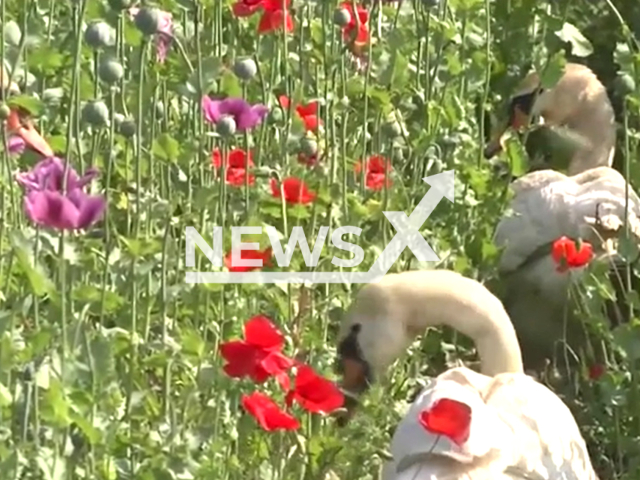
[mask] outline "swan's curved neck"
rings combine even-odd
[[[420,291],[421,296],[418,302],[405,298],[406,305],[413,305],[413,311],[409,312],[410,321],[406,325],[412,335],[417,336],[430,326],[446,325],[467,336],[474,341],[479,355],[482,373],[491,376],[503,373],[523,373],[522,355],[514,327],[501,302],[482,285],[471,279],[460,277],[455,280],[443,277],[437,279],[425,289],[425,284],[416,286],[416,292]]]

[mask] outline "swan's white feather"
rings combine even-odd
[[[532,172],[517,180],[512,186],[515,194],[510,206],[512,214],[505,216],[498,225],[495,236],[497,246],[505,248],[500,261],[500,271],[509,272],[518,269],[536,249],[555,240],[563,235],[574,238],[580,237],[597,242],[593,229],[596,217],[612,225],[623,223],[625,207],[625,180],[619,172],[607,167],[599,167],[577,175],[569,177],[558,172],[547,170]],[[640,211],[640,199],[630,187],[629,192],[629,219],[633,229],[638,230]],[[553,278],[566,278],[566,274],[556,272],[555,266],[549,257],[546,262],[538,267],[541,284]],[[537,276],[535,268],[531,276]],[[548,285],[551,291],[556,285]]]
[[[494,480],[498,479],[565,480],[597,480],[587,456],[587,450],[577,425],[568,408],[553,392],[530,377],[519,373],[507,373],[489,377],[463,367],[449,370],[431,381],[412,404],[407,414],[399,424],[392,440],[391,451],[393,459],[384,469],[384,480]],[[465,403],[472,409],[472,416],[469,440],[460,447],[445,437],[429,433],[419,423],[419,414],[443,396]]]

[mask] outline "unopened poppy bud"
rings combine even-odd
[[[98,70],[98,75],[102,81],[108,84],[112,84],[117,82],[123,77],[124,73],[124,69],[122,65],[115,59],[111,58],[107,58],[100,62]]]
[[[334,11],[333,20],[336,25],[342,28],[348,26],[351,21],[351,16],[350,12],[346,9],[342,8],[339,8]]]
[[[99,49],[111,46],[113,43],[114,38],[113,31],[110,25],[101,21],[95,22],[88,25],[85,31],[84,36],[85,41],[92,49]]]
[[[623,73],[617,76],[614,82],[614,88],[616,92],[621,96],[625,96],[633,93],[636,89],[636,85],[634,80],[629,74]]]
[[[223,117],[217,122],[216,127],[218,133],[223,136],[231,136],[235,134],[237,128],[235,120],[230,116]]]
[[[257,66],[254,60],[250,58],[246,58],[248,59],[238,60],[234,65],[233,71],[235,75],[242,80],[246,81],[250,80],[256,76],[257,72]]]
[[[92,126],[100,127],[107,125],[109,118],[109,110],[105,103],[99,100],[96,100],[86,103],[82,110],[82,120]]]
[[[12,46],[18,47],[20,43],[22,37],[22,33],[18,24],[14,21],[7,21],[4,27],[4,36],[6,43]]]
[[[4,104],[3,104],[1,105],[0,106],[0,119],[5,120],[9,117],[10,113],[10,109],[8,105]]]
[[[392,122],[388,122],[383,125],[383,131],[388,137],[393,138],[399,137],[401,135],[402,131],[401,125],[398,122],[394,121]]]
[[[155,8],[144,7],[139,10],[135,17],[134,22],[139,31],[145,35],[151,36],[158,32],[161,19],[160,11]]]
[[[310,138],[301,138],[300,145],[300,149],[303,154],[307,156],[313,156],[317,154],[318,150],[318,145],[316,141]]]

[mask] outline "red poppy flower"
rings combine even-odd
[[[383,156],[374,155],[367,160],[366,165],[365,184],[368,189],[373,190],[381,190],[386,183],[387,187],[391,186],[392,182],[387,173],[391,170],[391,166]],[[358,161],[354,167],[354,170],[357,175],[362,171],[362,162]]]
[[[296,376],[294,382],[294,388],[286,395],[286,404],[290,407],[294,400],[306,410],[312,413],[322,413],[327,414],[341,407],[344,402],[344,396],[335,384],[329,380],[319,375],[309,365],[300,365],[297,370]]]
[[[459,446],[465,443],[469,437],[472,413],[471,408],[467,405],[452,399],[445,398],[441,398],[434,403],[431,408],[423,410],[419,416],[419,421],[424,429],[433,434],[446,436]]]
[[[558,266],[556,271],[563,272],[570,269],[584,267],[590,262],[593,257],[593,250],[591,245],[587,242],[581,241],[579,250],[575,241],[563,235],[555,241],[552,246],[552,257]]]
[[[273,375],[284,390],[289,390],[289,379],[285,372],[293,365],[293,361],[281,353],[284,343],[284,337],[267,317],[259,315],[248,320],[244,326],[244,340],[238,340],[226,342],[220,345],[220,353],[227,363],[223,366],[224,373],[233,378],[240,378],[249,377],[256,383],[263,383]]]
[[[368,21],[368,12],[366,9],[359,6],[356,7],[357,13],[357,17],[359,21],[359,26],[356,21],[356,14],[353,9],[353,6],[351,2],[343,2],[340,7],[348,11],[350,15],[350,21],[343,29],[343,38],[348,41],[353,41],[355,47],[360,47],[367,44],[369,40],[369,32],[367,23]]]
[[[286,203],[293,204],[307,204],[313,202],[316,197],[316,193],[309,190],[305,182],[298,178],[294,177],[287,177],[282,182],[282,189],[284,192],[284,199]],[[270,183],[273,198],[280,198],[281,196],[280,186],[278,184],[277,180],[271,178]]]
[[[268,33],[284,27],[286,32],[291,32],[294,28],[293,21],[289,10],[290,0],[238,0],[232,7],[234,15],[238,17],[245,17],[250,16],[262,9],[262,14],[258,26],[258,33]]]
[[[321,123],[318,117],[318,102],[313,101],[307,104],[300,104],[295,107],[296,113],[303,122],[307,131],[316,131]],[[289,98],[282,94],[278,99],[283,109],[289,109],[291,103]]]
[[[267,266],[271,266],[272,248],[269,247],[262,251],[258,250],[244,249],[240,251],[240,258],[248,260],[262,260],[262,265],[258,266],[242,266],[238,265],[234,266],[232,263],[232,251],[230,251],[225,255],[224,262],[227,269],[231,272],[244,272],[256,270]]]
[[[590,366],[588,371],[588,375],[591,380],[597,380],[601,377],[606,373],[606,368],[601,364],[595,364]]]
[[[245,185],[247,168],[250,168],[254,166],[252,159],[251,152],[246,152],[241,149],[233,149],[227,154],[228,161],[226,165],[226,183],[235,186],[241,186]],[[212,164],[216,170],[220,169],[222,165],[222,155],[218,148],[212,152]],[[255,176],[252,174],[248,174],[248,184],[252,186],[255,182]]]
[[[268,396],[260,392],[254,392],[250,395],[243,395],[241,399],[243,407],[248,413],[254,417],[263,430],[270,432],[280,430],[297,430],[300,426],[299,421],[289,414],[285,412]]]

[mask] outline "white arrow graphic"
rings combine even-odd
[[[409,217],[403,212],[395,211],[383,212],[398,232],[383,251],[367,273],[378,277],[387,273],[407,246],[419,261],[438,261],[439,257],[421,235],[419,229],[434,210],[441,200],[446,197],[450,202],[454,202],[454,171],[450,170],[437,174],[422,179],[431,186],[429,190],[416,207]]]

